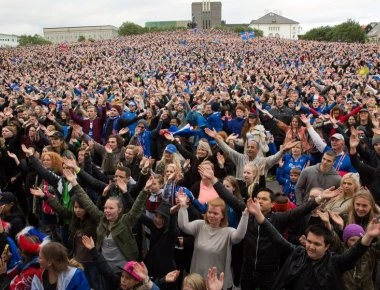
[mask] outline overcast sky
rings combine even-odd
[[[181,20],[191,20],[191,6],[192,0],[138,0],[134,1],[128,0],[56,0],[0,0],[0,33],[14,34],[18,35],[25,34],[43,34],[42,28],[50,27],[96,25],[113,25],[118,27],[125,21],[131,21],[143,26],[148,21]],[[264,15],[270,11],[280,11],[283,16],[299,22],[305,32],[314,27],[325,25],[334,25],[345,21],[351,18],[362,24],[367,24],[371,22],[380,22],[380,0],[374,0],[289,0],[255,0],[222,0],[222,19],[229,23],[247,23]]]

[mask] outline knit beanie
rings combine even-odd
[[[372,139],[372,146],[373,146],[378,143],[380,143],[380,135],[374,135]]]
[[[359,225],[355,224],[350,224],[346,226],[343,232],[343,240],[345,244],[349,238],[355,236],[362,237],[365,233],[364,229]]]

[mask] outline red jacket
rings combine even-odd
[[[92,123],[93,138],[96,142],[101,143],[102,143],[101,139],[101,135],[106,116],[106,107],[99,107],[100,113],[101,111],[101,116],[96,118]],[[88,119],[82,119],[84,118],[74,113],[73,109],[69,110],[70,117],[73,121],[82,126],[83,130],[84,133],[89,134],[90,130],[91,121]]]

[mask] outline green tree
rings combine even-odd
[[[20,36],[18,41],[20,46],[33,45],[42,45],[51,44],[51,42],[43,38],[42,36],[35,34],[34,36],[30,35],[22,35]]]
[[[338,25],[332,27],[328,26],[324,26],[312,29],[305,33],[301,38],[305,40],[328,41],[333,41],[356,42],[365,42],[366,36],[365,31],[360,27],[359,23],[358,23],[351,19],[350,19],[345,22]]]
[[[78,38],[78,42],[84,42],[86,40],[84,36],[80,35]]]
[[[125,22],[119,27],[118,34],[122,36],[129,35],[133,35],[140,34],[144,33],[144,28],[132,22]]]
[[[338,25],[334,26],[333,30],[329,32],[328,37],[330,41],[334,41],[355,42],[365,42],[366,36],[365,32],[358,23],[351,19],[350,19],[345,22]]]
[[[327,26],[320,26],[322,27],[314,28],[310,30],[302,36],[302,39],[307,40],[328,41],[330,36],[329,34],[333,29],[333,27]]]

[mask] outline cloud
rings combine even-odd
[[[0,33],[19,34],[42,34],[42,27],[49,27],[97,25],[113,25],[118,27],[125,21],[131,21],[143,26],[147,21],[186,20],[191,20],[191,0],[140,0],[136,1],[126,0],[111,0],[107,1],[101,0],[84,0],[80,1],[68,0],[63,1],[55,0],[41,0],[37,1],[17,0],[10,1],[6,0],[0,0]],[[361,0],[359,5],[356,0],[337,1],[319,0],[314,2],[306,0],[296,0],[288,1],[274,0],[270,1],[264,0],[222,0],[222,19],[229,23],[247,23],[262,16],[268,11],[280,10],[283,16],[300,22],[304,32],[310,28],[323,25],[340,23],[351,18],[362,24],[380,20],[374,7],[378,7],[378,0]]]

